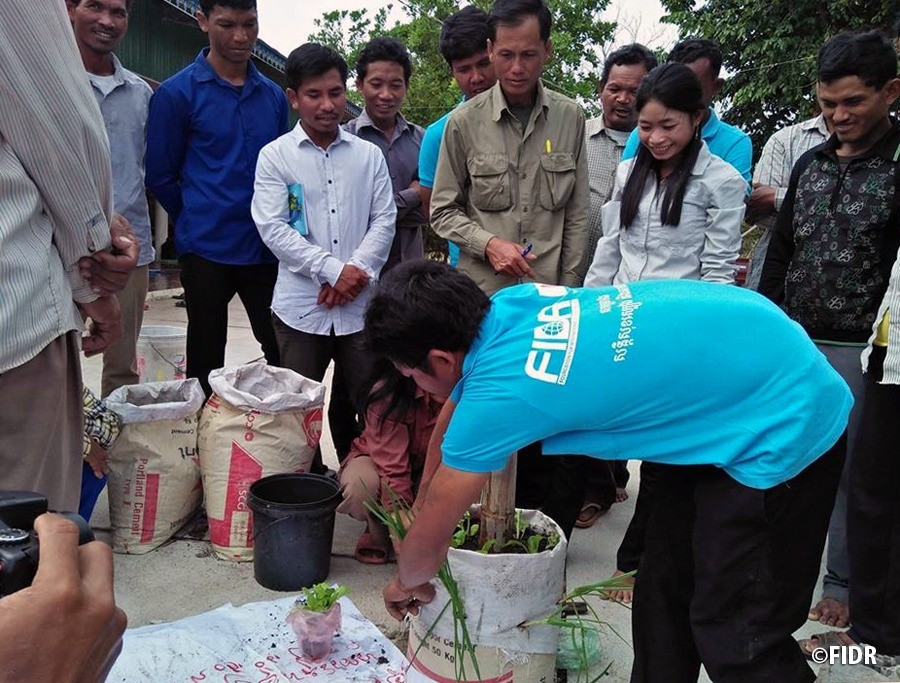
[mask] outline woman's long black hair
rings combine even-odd
[[[694,115],[705,108],[701,84],[692,69],[680,63],[666,63],[651,70],[641,83],[636,96],[636,107],[639,112],[649,100],[656,100],[668,108]],[[680,222],[683,200],[688,181],[702,145],[698,127],[697,134],[685,149],[677,169],[668,177],[661,207],[661,220],[663,224],[677,226]],[[635,220],[640,202],[650,175],[658,170],[659,163],[642,143],[638,149],[634,163],[625,185],[621,202],[620,219],[622,226],[626,228]]]
[[[416,385],[414,380],[401,374],[390,360],[382,357],[377,360],[370,375],[365,383],[367,389],[365,398],[363,402],[366,411],[375,404],[381,401],[385,401],[384,408],[377,416],[378,424],[389,418],[402,420],[414,403],[416,392]]]

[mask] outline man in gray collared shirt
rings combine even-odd
[[[407,121],[399,111],[405,98],[413,66],[408,51],[399,40],[389,37],[379,37],[370,41],[361,51],[356,64],[356,88],[364,95],[365,107],[361,115],[344,125],[345,130],[379,147],[386,159],[391,178],[397,212],[394,237],[388,259],[381,271],[382,276],[401,262],[424,258],[423,224],[427,221],[421,205],[418,177],[418,161],[424,129]],[[341,460],[349,450],[352,439],[358,434],[354,424],[341,424],[341,416],[351,415],[352,404],[341,373],[335,373],[329,411],[329,420],[337,437],[336,447]]]
[[[396,231],[389,258],[382,271],[382,275],[402,261],[424,257],[422,226],[427,220],[422,210],[418,179],[418,158],[424,131],[420,126],[408,122],[399,111],[405,98],[412,70],[411,59],[405,47],[399,40],[389,37],[379,37],[370,41],[362,50],[356,64],[357,77],[356,84],[365,99],[365,109],[359,117],[345,124],[345,130],[378,146],[384,155],[390,172],[397,210]]]
[[[140,243],[138,264],[125,289],[117,294],[121,310],[124,333],[121,339],[104,352],[101,393],[104,397],[120,386],[137,383],[139,379],[136,358],[136,342],[142,323],[145,299],[148,291],[149,265],[155,258],[144,181],[144,157],[145,127],[152,90],[148,84],[135,74],[123,67],[112,51],[124,37],[127,30],[130,0],[68,0],[69,16],[72,22],[77,46],[102,115],[110,146],[115,211],[129,221]]]
[[[636,95],[637,89],[644,76],[657,65],[657,59],[649,49],[642,45],[635,43],[622,47],[609,54],[605,61],[600,83],[599,93],[602,109],[602,116],[586,121],[586,145],[590,190],[590,203],[588,216],[589,234],[588,262],[584,264],[587,269],[602,233],[601,214],[602,206],[611,198],[616,173],[627,139],[637,122]]]

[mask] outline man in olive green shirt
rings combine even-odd
[[[576,102],[541,87],[541,71],[551,51],[550,32],[552,19],[544,0],[496,0],[488,16],[488,51],[499,81],[492,88],[464,103],[449,116],[442,141],[431,201],[431,223],[437,234],[461,246],[458,268],[472,278],[487,295],[523,281],[580,287],[588,255],[588,224],[589,189],[584,116]],[[518,451],[516,504],[520,507],[537,507],[554,519],[569,536],[585,495],[584,459],[580,456],[541,457],[539,443]]]
[[[436,233],[462,247],[458,268],[471,276],[487,295],[524,280],[579,287],[588,245],[589,182],[584,138],[585,122],[581,109],[573,100],[543,88],[540,82],[542,68],[551,51],[549,11],[542,0],[497,0],[489,15],[489,53],[499,78],[496,86],[466,102],[451,114],[443,137],[431,203],[431,222]]]

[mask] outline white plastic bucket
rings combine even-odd
[[[186,363],[186,329],[170,326],[143,326],[139,335],[136,346],[137,363],[140,383],[168,381],[185,379]]]

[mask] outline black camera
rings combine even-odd
[[[34,520],[42,514],[48,511],[48,501],[46,497],[37,493],[22,491],[0,491],[0,597],[6,596],[31,585],[38,567],[38,539],[33,529]],[[92,530],[86,521],[77,514],[68,512],[58,513],[77,524],[79,531],[79,544],[83,545],[94,540]]]

